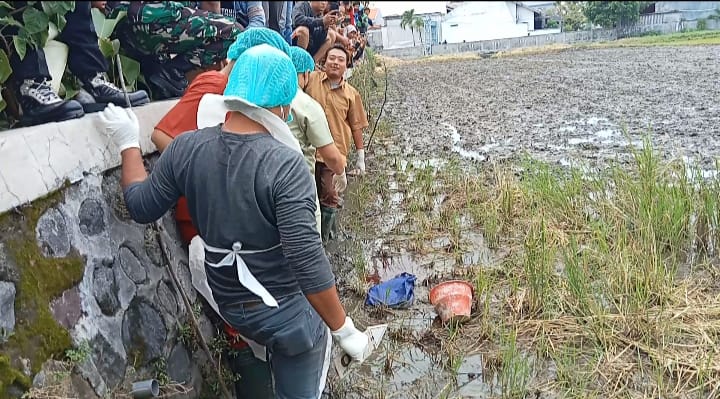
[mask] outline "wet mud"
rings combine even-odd
[[[327,246],[344,304],[359,327],[389,322],[389,329],[382,344],[362,365],[353,365],[348,376],[341,380],[331,373],[325,398],[478,398],[502,397],[497,375],[491,370],[498,359],[487,358],[489,343],[478,337],[476,342],[453,348],[453,326],[443,326],[428,299],[429,289],[440,281],[472,275],[472,269],[502,262],[506,253],[466,223],[462,215],[430,230],[432,235],[418,235],[424,220],[410,220],[410,214],[427,213],[427,219],[441,219],[443,209],[448,207],[446,194],[433,186],[438,174],[449,168],[489,167],[494,162],[516,161],[526,156],[565,166],[574,165],[596,168],[614,162],[631,162],[633,148],[640,148],[646,136],[665,158],[681,158],[706,170],[713,169],[720,152],[720,46],[698,47],[626,48],[583,50],[507,58],[415,63],[402,63],[390,70],[388,100],[384,109],[390,132],[375,139],[368,163],[368,176],[351,180],[340,222],[341,237]],[[408,309],[377,309],[363,305],[367,288],[404,272],[417,275],[414,304]],[[554,365],[533,360],[536,375],[553,380]],[[556,397],[546,392],[536,397]]]
[[[627,162],[631,146],[640,146],[644,135],[648,134],[656,148],[664,150],[668,156],[686,156],[705,166],[713,165],[713,157],[720,152],[720,46],[623,48],[568,51],[558,53],[493,59],[414,64],[403,64],[391,72],[392,95],[386,108],[390,118],[397,122],[398,135],[405,154],[416,156],[426,155],[436,157],[449,150],[470,159],[499,160],[518,157],[525,153],[543,160],[564,164],[573,162],[593,166],[615,159]]]

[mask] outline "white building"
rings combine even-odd
[[[442,13],[432,13],[428,14],[415,14],[425,20],[425,28],[420,31],[414,28],[412,32],[409,27],[401,28],[402,17],[398,15],[384,17],[385,25],[382,29],[382,45],[384,49],[389,49],[411,47],[429,43],[438,44],[441,36],[439,29],[442,23],[443,17]],[[434,34],[427,35],[429,28],[436,27]]]
[[[456,43],[469,42],[527,36],[532,34],[536,27],[536,21],[540,20],[540,13],[520,2],[508,1],[490,1],[486,2],[463,2],[459,4],[443,18],[441,30],[442,34],[442,41],[449,43]]]
[[[378,13],[382,16],[382,29],[368,32],[369,41],[372,46],[387,49],[392,49],[410,47],[419,46],[423,43],[439,44],[441,40],[441,27],[443,16],[445,12],[445,2],[429,2],[379,2],[371,3],[370,6],[378,9]],[[424,20],[425,26],[420,33],[415,28],[412,32],[408,26],[403,30],[400,26],[402,20],[402,13],[411,9],[415,10],[414,14]]]

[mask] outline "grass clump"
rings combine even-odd
[[[674,397],[690,391],[706,398],[720,383],[720,360],[715,343],[720,339],[720,287],[714,281],[720,239],[720,178],[704,176],[681,161],[664,162],[646,139],[643,148],[634,151],[634,163],[630,166],[613,165],[597,172],[563,168],[528,159],[520,164],[520,172],[513,172],[515,165],[498,165],[493,168],[458,167],[452,161],[442,167],[403,170],[407,178],[397,185],[407,196],[400,206],[407,214],[404,225],[384,241],[395,239],[409,249],[422,252],[446,250],[432,247],[431,240],[445,236],[453,250],[463,253],[467,233],[480,231],[497,254],[492,264],[458,270],[475,285],[474,319],[453,333],[452,343],[442,341],[447,354],[446,364],[454,365],[463,352],[446,348],[483,348],[503,397],[514,398],[541,390],[572,397]],[[375,178],[365,177],[353,190],[377,194]],[[365,213],[381,212],[363,200]],[[435,210],[431,200],[441,194],[442,200]]]
[[[487,283],[486,274],[477,276],[478,291],[508,292],[507,306],[487,306],[479,326],[469,328],[487,333],[489,323],[506,323],[526,349],[542,347],[546,361],[554,364],[558,372],[554,381],[541,381],[543,377],[536,377],[534,382],[575,395],[580,393],[595,396],[614,395],[623,392],[632,396],[644,393],[652,386],[656,395],[667,397],[691,390],[707,394],[720,384],[720,362],[713,344],[720,336],[720,292],[709,276],[710,263],[717,260],[718,224],[720,190],[717,179],[700,179],[681,162],[662,162],[647,140],[643,149],[636,152],[634,168],[629,169],[614,166],[604,171],[583,174],[575,170],[569,171],[532,161],[525,162],[523,174],[507,182],[518,195],[513,203],[512,218],[502,217],[501,197],[470,192],[464,197],[481,199],[479,205],[498,213],[493,220],[502,221],[502,245],[511,251],[504,264],[505,277]],[[489,179],[482,191],[499,192],[498,179]],[[578,371],[570,360],[585,363]],[[517,396],[517,389],[512,389],[508,395]]]

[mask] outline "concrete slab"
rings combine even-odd
[[[103,127],[96,112],[78,119],[57,123],[52,123],[0,132],[0,213],[32,201],[61,187],[64,181],[68,180],[74,183],[82,179],[85,173],[98,173],[119,166],[120,162],[119,152],[102,131]],[[144,155],[157,151],[150,139],[153,127],[179,100],[169,100],[151,103],[134,109],[140,123],[140,144]]]

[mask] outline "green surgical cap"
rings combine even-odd
[[[231,97],[239,97],[260,107],[269,108],[290,104],[297,92],[298,83],[295,68],[289,56],[276,48],[266,44],[261,44],[248,49],[239,56],[228,78],[228,83],[223,95]]]
[[[251,27],[240,33],[233,44],[228,48],[227,59],[235,61],[246,50],[254,46],[262,44],[267,44],[280,50],[286,54],[290,55],[290,46],[280,34],[271,29],[260,27]]]
[[[290,56],[295,67],[296,73],[312,72],[315,68],[315,63],[313,58],[307,51],[300,47],[296,46],[290,46]]]

